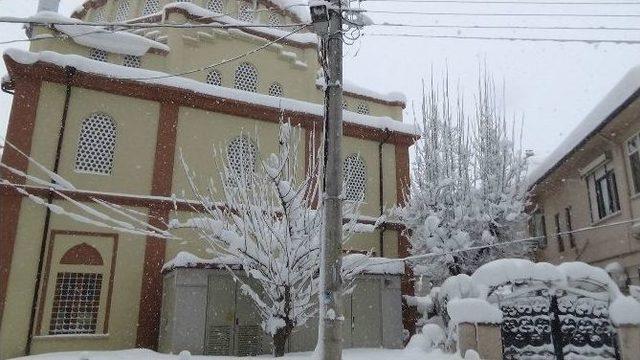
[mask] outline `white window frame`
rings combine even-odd
[[[631,156],[637,154],[639,163],[640,161],[640,133],[637,133],[627,139],[624,144],[626,157],[626,166],[628,167],[630,179],[628,179],[630,184],[632,194],[636,195],[640,194],[640,167],[638,170],[637,179],[634,175],[634,169],[632,165]],[[630,150],[629,144],[632,140],[636,140],[636,146],[634,150]]]
[[[620,203],[618,186],[615,171],[610,161],[599,166],[588,173],[585,177],[588,193],[589,205],[592,223],[596,223],[602,220],[612,216],[620,212]]]

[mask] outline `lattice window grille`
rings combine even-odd
[[[239,136],[230,141],[227,147],[227,154],[228,164],[230,168],[231,176],[230,180],[232,184],[236,184],[236,181],[247,183],[250,179],[247,177],[254,172],[256,166],[257,148],[250,139],[245,136]]]
[[[98,319],[100,298],[102,283],[102,274],[89,273],[62,272],[57,274],[51,320],[49,330],[49,334],[53,335],[64,334],[92,334],[96,333]]]
[[[365,163],[359,155],[355,154],[351,154],[344,159],[343,168],[345,192],[345,196],[346,200],[355,201],[364,201],[367,177]]]
[[[257,69],[252,65],[248,63],[243,63],[238,66],[235,72],[235,83],[234,87],[241,90],[253,92],[257,92],[258,74]]]
[[[280,83],[274,83],[272,84],[271,84],[268,90],[268,95],[276,97],[282,97],[283,95],[283,89]]]
[[[207,75],[206,83],[211,85],[220,86],[222,85],[222,76],[219,71],[215,70],[211,70]]]
[[[175,0],[175,2],[191,2],[191,0]]]
[[[282,22],[280,16],[277,12],[273,11],[271,11],[270,13],[269,11],[268,24],[268,25],[275,26],[282,25]]]
[[[241,21],[252,23],[254,22],[254,18],[255,14],[252,5],[248,3],[242,3],[239,8],[238,19]]]
[[[209,0],[207,3],[207,9],[214,12],[219,13],[223,13],[224,11],[224,4],[223,0]]]
[[[141,58],[138,56],[129,55],[125,55],[124,58],[123,62],[123,66],[128,67],[136,68],[140,68],[141,64]]]
[[[342,107],[344,110],[348,110],[348,103],[344,98],[342,101]]]
[[[370,113],[368,104],[363,102],[359,102],[356,109],[356,112],[360,114],[369,115]]]
[[[100,113],[95,113],[83,121],[80,134],[75,164],[75,171],[80,172],[109,175],[112,172],[116,141],[116,127],[114,122],[108,115]]]
[[[105,6],[101,6],[101,7],[94,10],[92,16],[92,21],[95,22],[104,22],[105,20]]]
[[[105,50],[98,49],[93,48],[89,50],[89,58],[93,60],[104,62],[107,62],[108,58],[108,54]]]
[[[130,5],[128,0],[119,0],[117,4],[117,9],[115,19],[116,22],[122,22],[126,20],[128,18],[130,10]]]
[[[144,6],[142,11],[142,15],[144,16],[156,13],[160,11],[159,0],[147,0]]]

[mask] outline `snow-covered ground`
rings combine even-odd
[[[174,355],[161,354],[149,350],[139,349],[131,349],[133,350],[111,351],[95,351],[51,353],[17,358],[23,360],[187,360],[191,359],[196,360],[221,360],[250,359],[250,357],[208,356],[191,356],[185,353]],[[346,349],[343,352],[343,360],[412,360],[416,359],[439,360],[462,360],[463,358],[456,354],[447,354],[437,350],[426,352],[422,350],[416,349],[393,350],[387,349]],[[290,360],[313,359],[313,353],[294,353],[285,355],[284,359]],[[256,357],[263,359],[272,357],[268,356],[264,356]]]

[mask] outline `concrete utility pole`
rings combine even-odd
[[[342,280],[341,276],[342,256],[342,229],[343,221],[341,192],[342,194],[342,157],[341,153],[342,125],[342,85],[343,81],[342,66],[342,13],[340,0],[331,0],[330,5],[325,2],[311,5],[311,13],[316,31],[321,38],[324,71],[326,84],[325,97],[325,110],[324,114],[325,128],[324,216],[325,222],[320,275],[322,287],[319,295],[320,307],[319,349],[320,360],[341,360],[342,344],[342,323],[344,319],[342,309]]]

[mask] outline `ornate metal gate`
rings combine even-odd
[[[503,314],[502,333],[504,360],[545,359],[571,360],[592,358],[603,359],[619,359],[617,348],[615,331],[609,319],[607,294],[595,293],[576,288],[554,289],[538,287],[529,289],[523,287],[518,291],[500,299],[499,304]]]

